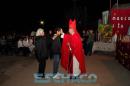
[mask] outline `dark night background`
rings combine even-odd
[[[47,0],[37,1],[39,0],[31,1],[11,1],[13,0],[9,1],[1,2],[0,11],[0,20],[1,24],[0,31],[30,31],[35,30],[39,27],[39,23],[42,18],[45,22],[45,27],[43,28],[50,29],[57,27],[60,27],[67,28],[67,26],[69,18],[72,18],[77,17],[78,25],[83,28],[86,27],[92,26],[96,27],[98,19],[101,18],[101,12],[107,10],[109,10],[110,5],[109,0]],[[130,0],[119,0],[119,4],[126,3],[130,3]],[[116,0],[112,0],[112,4],[113,6],[116,2]]]

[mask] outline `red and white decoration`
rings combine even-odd
[[[123,35],[127,35],[128,29],[130,25],[130,8],[124,8],[126,9],[122,8],[117,8],[119,9],[116,8],[114,9],[112,9],[111,12],[110,21],[113,27],[113,35],[116,33],[118,33],[119,36],[119,34]]]

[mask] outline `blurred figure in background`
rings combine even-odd
[[[26,37],[24,38],[22,44],[23,42],[23,52],[24,56],[29,56],[30,52],[29,47],[29,42],[28,37]]]
[[[18,49],[18,54],[21,55],[23,54],[23,44],[22,40],[23,42],[22,38],[20,38],[17,43],[18,47],[17,45]]]
[[[87,54],[87,47],[88,43],[87,45],[88,37],[87,33],[84,29],[82,32],[82,41],[85,54],[86,56]]]
[[[29,37],[28,41],[30,53],[30,55],[31,57],[34,53],[34,47],[35,49],[33,37]]]
[[[3,35],[1,39],[1,53],[2,55],[6,55],[7,54],[6,50],[7,52],[7,45],[6,47],[7,42],[6,37]]]
[[[88,45],[87,49],[88,47],[87,51],[87,55],[91,56],[92,52],[93,45],[94,41],[94,35],[93,30],[89,30],[88,33]]]
[[[52,41],[53,34],[52,30],[49,30],[48,39],[48,44],[49,52],[48,50],[50,59],[54,59],[53,58],[52,45],[53,39]]]

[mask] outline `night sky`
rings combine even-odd
[[[32,30],[36,30],[39,26],[39,24],[40,20],[44,19],[46,28],[62,27],[66,26],[68,22],[67,18],[69,14],[69,13],[73,7],[73,1],[77,1],[77,6],[86,6],[87,10],[87,25],[92,25],[92,26],[96,24],[98,19],[101,18],[101,12],[105,10],[109,10],[109,0],[47,0],[37,1],[39,0],[31,1],[18,1],[20,0],[14,1],[10,0],[10,1],[1,2],[0,5],[0,19],[1,25],[0,30],[3,31],[16,31],[20,30],[21,31]],[[130,3],[130,0],[119,0],[119,4],[124,3]],[[112,0],[112,4],[113,6],[116,2],[116,0]]]

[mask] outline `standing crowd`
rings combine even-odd
[[[70,78],[73,79],[81,77],[79,76],[86,73],[85,56],[82,41],[82,39],[79,34],[76,27],[76,20],[72,21],[71,19],[69,22],[69,28],[68,33],[64,33],[63,29],[61,28],[56,28],[53,35],[49,35],[49,38],[45,33],[44,29],[40,28],[37,30],[35,40],[35,46],[36,58],[38,62],[38,71],[35,75],[34,73],[36,79],[46,78],[45,72],[46,66],[46,60],[49,58],[47,57],[53,58],[53,77],[54,79],[58,77],[58,73],[59,65],[60,65],[66,70],[69,75],[70,73]],[[85,41],[84,38],[83,40]]]
[[[44,29],[40,28],[37,30],[35,35],[34,36],[22,35],[18,36],[18,37],[14,34],[4,37],[6,36],[2,35],[0,37],[0,48],[1,48],[0,52],[2,55],[6,55],[10,53],[15,55],[30,56],[35,56],[37,60],[38,64],[38,71],[35,75],[35,78],[45,78],[45,75],[46,61],[48,58],[53,59],[53,74],[54,74],[53,78],[57,78],[57,76],[60,63],[62,67],[66,70],[69,75],[70,73],[70,78],[76,78],[85,73],[86,73],[85,59],[85,55],[91,55],[92,53],[92,48],[94,40],[94,34],[92,30],[86,30],[88,31],[83,30],[81,37],[80,36],[77,30],[76,25],[76,20],[72,21],[71,19],[69,22],[69,28],[68,33],[64,33],[64,30],[61,28],[57,28],[53,31],[50,30],[48,34],[45,33]]]

